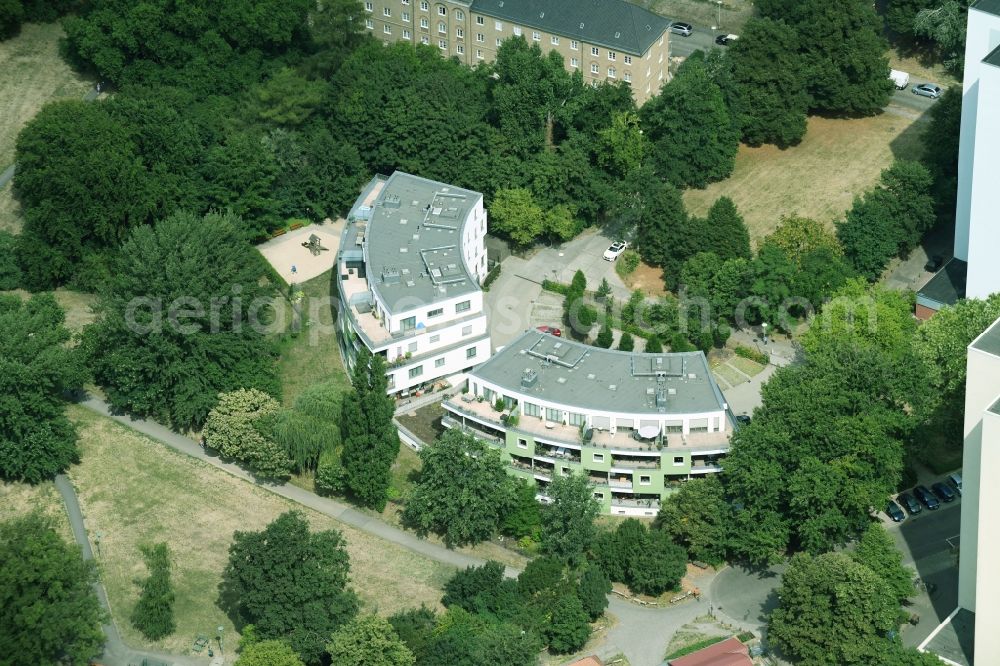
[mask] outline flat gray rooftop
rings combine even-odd
[[[974,348],[996,356],[1000,356],[1000,318],[992,323],[990,327],[974,341],[971,346]]]
[[[978,0],[971,5],[971,8],[975,9],[998,16],[1000,16],[1000,0]]]
[[[704,354],[700,352],[648,354],[603,349],[528,330],[470,374],[509,390],[588,411],[605,411],[622,413],[683,414],[717,411],[723,409],[725,401],[709,370]]]
[[[477,281],[468,271],[462,258],[461,241],[463,224],[467,215],[481,197],[479,193],[397,171],[388,178],[376,177],[366,187],[352,209],[348,220],[357,220],[349,237],[363,232],[368,254],[366,273],[370,286],[382,299],[392,314],[480,290]],[[366,220],[368,225],[361,232],[360,227]]]

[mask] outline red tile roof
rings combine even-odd
[[[670,661],[670,666],[752,666],[747,646],[734,637],[733,637],[698,651]]]

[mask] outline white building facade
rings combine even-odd
[[[389,392],[406,396],[445,377],[466,371],[490,358],[491,345],[480,285],[488,272],[485,244],[487,217],[481,194],[397,171],[391,177],[375,177],[364,190],[349,214],[337,259],[341,347],[350,368],[362,346],[386,360]]]
[[[983,298],[1000,290],[1000,263],[995,261],[995,249],[1000,246],[1000,174],[1000,49],[1000,0],[978,0],[969,7],[968,16],[960,142],[954,256],[968,264],[965,294],[966,298]]]

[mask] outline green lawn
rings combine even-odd
[[[47,481],[36,485],[14,482],[0,482],[0,521],[4,521],[14,518],[22,517],[36,511],[51,519],[53,527],[70,543],[73,539],[63,502],[53,482]]]
[[[750,377],[752,377],[762,372],[765,366],[750,359],[734,355],[733,357],[728,360],[728,364]]]
[[[302,308],[306,316],[316,316],[315,320],[305,326],[298,335],[284,340],[279,361],[279,370],[283,391],[283,401],[286,406],[291,406],[300,393],[307,387],[320,382],[331,381],[342,384],[345,391],[350,389],[350,380],[343,365],[336,337],[332,330],[336,314],[328,303],[336,303],[336,293],[331,295],[331,272],[327,272],[297,287],[306,295],[302,302]]]
[[[70,470],[90,532],[101,531],[101,572],[118,626],[129,643],[184,654],[198,633],[211,633],[221,624],[235,645],[236,630],[216,605],[218,587],[228,556],[228,548],[235,530],[259,530],[281,513],[294,508],[302,509],[315,529],[339,529],[346,538],[351,564],[352,585],[361,597],[366,610],[386,614],[423,603],[438,608],[442,585],[454,570],[313,511],[309,511],[260,487],[172,450],[124,426],[74,405],[68,413],[79,429],[82,463]],[[146,576],[139,545],[166,540],[171,546],[178,629],[174,635],[154,644],[144,640],[126,621],[139,593],[136,581]]]

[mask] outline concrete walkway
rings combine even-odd
[[[106,637],[102,662],[106,666],[129,666],[141,664],[144,658],[168,662],[178,666],[204,666],[210,662],[208,658],[201,659],[134,650],[123,642],[114,620],[103,584],[99,580],[93,584],[95,593],[106,612],[109,621],[102,624],[102,629]],[[55,485],[64,502],[74,537],[81,548],[83,560],[94,560],[93,552],[86,531],[82,514],[75,491],[68,477],[60,473],[55,479]]]
[[[262,483],[238,466],[224,462],[206,453],[200,444],[155,422],[112,412],[107,402],[89,395],[78,404],[136,430],[179,452],[192,456],[244,480],[261,486],[281,496],[332,517],[344,523],[429,558],[459,568],[482,565],[485,561],[480,558],[421,539],[415,535],[383,522],[377,515],[364,512],[341,502],[323,497],[289,484]],[[666,608],[646,608],[628,602],[613,595],[609,596],[609,612],[619,620],[596,649],[601,655],[609,657],[623,652],[634,666],[660,666],[665,650],[675,631],[696,617],[707,612],[705,594],[701,602],[690,601]],[[169,657],[176,664],[202,664],[177,657]],[[505,574],[510,577],[516,577],[520,570],[507,566]],[[80,519],[79,524],[81,544],[87,539]],[[116,630],[114,635],[121,650],[130,650],[120,643]],[[111,666],[127,663],[108,659]],[[89,554],[89,542],[86,547]]]

